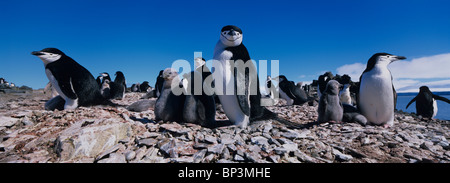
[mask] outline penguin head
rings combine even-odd
[[[278,82],[281,82],[286,80],[287,82],[287,78],[283,75],[280,75],[272,79],[276,79],[274,80],[278,79]]]
[[[376,65],[378,64],[384,66],[386,66],[395,61],[402,60],[406,59],[406,57],[402,56],[398,56],[387,53],[375,53],[369,60],[367,66],[367,68],[372,68]]]
[[[159,75],[158,73],[158,78],[163,78],[163,74],[164,70],[160,70]]]
[[[330,80],[327,84],[325,89],[325,93],[332,95],[338,95],[339,93],[339,92],[343,86],[343,85],[338,82],[339,81],[334,80]]]
[[[201,67],[206,64],[206,63],[205,59],[201,57],[198,57],[194,59],[195,63],[195,69],[197,69]]]
[[[178,74],[176,70],[172,68],[168,68],[164,70],[163,75],[162,77],[166,80],[173,80],[176,76],[177,78]]]
[[[53,62],[57,61],[62,57],[66,55],[63,52],[56,48],[46,48],[40,51],[33,51],[31,54],[36,56],[40,58],[44,63],[44,65],[46,65]]]
[[[426,93],[424,92],[428,93],[431,93],[430,89],[426,86],[421,86],[420,89],[419,93]]]
[[[239,46],[242,42],[243,38],[242,30],[239,27],[231,25],[226,25],[228,26],[223,27],[221,31],[220,41],[225,45],[231,47]]]
[[[349,75],[345,74],[341,77],[340,82],[342,84],[349,84],[353,81],[351,81],[351,77]]]
[[[102,72],[104,73],[100,73],[100,76],[105,77],[110,77],[108,73],[106,72]]]

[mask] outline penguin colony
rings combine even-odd
[[[222,28],[219,39],[214,50],[213,59],[217,61],[213,66],[219,74],[212,75],[205,63],[205,58],[195,58],[195,70],[185,75],[182,81],[178,75],[177,71],[172,68],[161,70],[157,76],[154,88],[150,86],[148,81],[133,84],[130,88],[131,92],[143,92],[147,94],[141,99],[157,98],[154,110],[156,120],[195,123],[211,128],[221,126],[215,120],[216,104],[221,104],[224,111],[228,118],[230,123],[244,128],[252,121],[264,119],[273,119],[289,124],[289,121],[282,119],[261,105],[261,94],[259,90],[259,77],[249,71],[256,67],[251,62],[250,54],[243,43],[243,32],[238,26],[229,25]],[[394,113],[397,95],[392,82],[393,78],[387,66],[394,61],[406,59],[405,57],[384,53],[376,53],[368,60],[366,68],[357,82],[353,82],[348,75],[335,76],[330,72],[321,75],[311,85],[317,87],[317,97],[311,95],[312,86],[305,86],[304,90],[301,83],[295,84],[283,75],[272,78],[268,76],[266,80],[266,98],[270,98],[276,103],[279,96],[287,101],[287,105],[302,105],[308,103],[319,102],[317,123],[332,122],[356,122],[362,125],[370,124],[388,127],[394,125]],[[72,110],[80,106],[103,105],[111,105],[110,99],[122,99],[127,89],[125,77],[121,71],[116,71],[114,82],[107,72],[102,73],[95,79],[89,71],[57,48],[46,48],[40,51],[33,51],[32,55],[39,57],[44,63],[45,72],[49,81],[48,87],[55,91],[56,96],[45,103],[45,110]],[[437,113],[436,99],[450,103],[448,99],[432,94],[428,87],[422,86],[419,93],[407,106],[416,101],[417,114],[432,119]],[[203,81],[211,75],[216,80],[224,80],[222,87],[214,87],[215,95],[209,95],[203,89],[200,95],[176,95],[172,90],[177,87],[194,94],[194,82]],[[137,111],[148,110],[149,102],[139,101],[126,109]],[[228,65],[229,60],[250,68],[242,71]],[[236,93],[226,94],[227,88],[231,89]],[[256,89],[256,93],[252,93],[252,89]]]

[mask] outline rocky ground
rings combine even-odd
[[[395,126],[387,129],[376,126],[362,126],[356,123],[334,124],[315,124],[317,106],[283,106],[283,103],[268,108],[277,113],[281,117],[304,126],[295,130],[274,120],[258,121],[243,129],[232,126],[228,126],[211,129],[194,124],[182,124],[174,122],[162,122],[154,121],[154,115],[152,110],[141,112],[130,112],[124,107],[138,100],[144,94],[136,93],[127,93],[122,101],[114,101],[122,106],[117,107],[105,106],[81,107],[75,110],[63,111],[45,111],[43,105],[48,98],[39,89],[32,92],[4,94],[0,92],[0,162],[89,162],[106,163],[110,162],[131,163],[180,162],[227,163],[231,162],[320,163],[331,163],[346,162],[361,163],[392,162],[396,163],[437,162],[450,163],[449,128],[450,122],[438,120],[427,121],[406,113],[397,112]],[[228,119],[219,109],[216,116],[219,122]]]

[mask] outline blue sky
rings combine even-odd
[[[57,47],[85,67],[96,77],[101,72],[107,72],[111,74],[120,69],[125,75],[128,85],[146,80],[153,84],[158,71],[171,66],[172,62],[178,59],[183,59],[193,62],[194,51],[202,51],[204,59],[211,60],[214,47],[219,38],[220,28],[230,24],[238,26],[243,30],[245,44],[253,60],[280,60],[280,73],[295,81],[311,81],[326,71],[338,72],[338,68],[360,64],[365,65],[369,57],[376,52],[385,52],[405,56],[411,61],[450,53],[450,2],[445,0],[401,1],[392,0],[386,1],[290,1],[187,1],[82,1],[78,0],[56,1],[43,0],[37,1],[0,1],[0,8],[0,61],[0,76],[19,85],[26,85],[35,88],[43,88],[48,81],[41,61],[29,53],[48,47]],[[450,76],[444,74],[431,77],[422,77],[406,76],[397,80],[404,84],[419,84],[442,81],[450,89]],[[450,63],[450,55],[443,60]],[[444,68],[436,65],[437,70]]]

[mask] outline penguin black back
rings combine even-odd
[[[42,59],[47,53],[50,57],[52,53],[53,54],[60,55],[59,59],[50,60],[47,56],[47,60],[43,59],[45,65],[45,69],[49,71],[53,77],[57,80],[60,89],[69,99],[78,99],[78,106],[84,106],[100,104],[105,100],[101,95],[99,86],[96,81],[92,74],[85,68],[68,56],[58,49],[54,48],[47,48],[40,51],[31,52],[32,54],[41,58]]]
[[[415,101],[416,103],[416,112],[418,115],[422,115],[423,117],[432,118],[436,114],[437,110],[437,106],[434,105],[435,101],[436,100],[440,100],[445,102],[450,103],[450,100],[444,97],[443,97],[433,94],[427,86],[421,86],[420,89],[419,94],[414,98],[407,104],[406,108]]]

